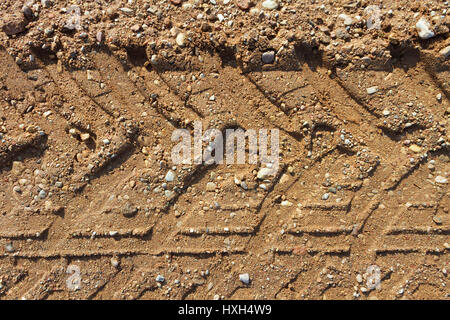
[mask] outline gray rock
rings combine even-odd
[[[156,281],[160,283],[164,283],[165,281],[165,280],[164,276],[160,275],[159,274],[156,278]]]
[[[41,3],[44,7],[49,8],[53,6],[53,2],[50,0],[41,0]]]
[[[34,16],[33,12],[31,8],[25,5],[25,6],[22,7],[22,12],[24,15],[28,20],[32,20],[34,17]]]
[[[262,62],[265,64],[272,64],[275,60],[275,51],[271,51],[273,50],[265,52],[262,55]]]
[[[43,199],[46,198],[47,194],[48,193],[44,190],[40,190],[39,194],[39,198]]]

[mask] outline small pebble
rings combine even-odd
[[[185,42],[186,38],[184,33],[179,33],[176,38],[176,42],[178,46],[183,47],[185,46]]]
[[[14,252],[14,249],[12,243],[7,243],[5,247],[6,251],[9,252]]]
[[[356,278],[356,279],[358,283],[362,283],[363,282],[363,278],[362,278],[361,274],[358,274]]]
[[[440,53],[446,60],[450,55],[450,46],[448,46],[446,47],[440,51]]]
[[[436,176],[435,181],[437,183],[443,184],[447,184],[448,183],[448,179],[442,176]]]
[[[243,283],[248,285],[250,282],[250,277],[248,273],[243,274],[239,275],[239,280]]]
[[[171,170],[169,170],[166,175],[165,178],[166,181],[169,182],[173,182],[175,178],[175,173]]]
[[[273,51],[267,51],[262,54],[262,62],[265,64],[272,64],[275,60],[275,52]]]
[[[39,193],[39,198],[44,199],[46,198],[47,194],[48,193],[44,190],[41,190]]]
[[[117,258],[113,257],[110,261],[111,261],[111,265],[115,268],[117,268],[119,265],[119,260]]]
[[[323,194],[323,195],[321,199],[324,200],[328,200],[330,195],[328,194],[330,193],[327,193]]]
[[[378,87],[376,86],[368,88],[367,89],[367,93],[370,95],[374,94],[378,91]]]
[[[435,34],[431,29],[430,31],[430,25],[428,21],[424,18],[423,17],[417,22],[416,27],[420,38],[425,40],[428,39],[432,38],[436,35]]]
[[[278,7],[278,2],[274,0],[266,0],[262,3],[262,7],[266,9],[273,10],[277,9]]]

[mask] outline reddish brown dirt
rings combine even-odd
[[[381,29],[367,30],[365,8],[382,1],[281,1],[277,9],[261,11],[263,1],[251,1],[249,6],[221,1],[154,1],[31,1],[23,17],[23,1],[7,0],[0,3],[0,27],[9,26],[0,33],[0,259],[0,299],[448,299],[450,234],[448,179],[449,173],[449,94],[450,62],[443,54],[450,44],[448,3],[441,1],[385,1],[381,6]],[[279,174],[264,181],[257,180],[259,165],[173,165],[171,133],[177,128],[193,129],[193,121],[200,120],[205,128],[279,129],[281,153]],[[68,14],[62,9],[77,4],[82,15],[80,30],[67,30]],[[435,37],[421,40],[414,25],[423,16],[430,21]],[[77,291],[68,286],[70,265],[80,269],[81,286]],[[379,289],[370,290],[371,266],[377,266],[381,272]],[[275,62],[263,65],[262,53],[275,51]],[[164,181],[169,169],[176,173],[174,182]],[[239,275],[249,273],[250,284],[241,283]],[[346,28],[341,12],[354,19]],[[166,279],[161,283],[155,280],[159,274]]]

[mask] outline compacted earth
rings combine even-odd
[[[449,299],[450,244],[449,191],[450,2],[441,0],[300,0],[2,0],[0,10],[0,299]],[[201,123],[204,129],[279,130],[279,170],[271,176],[261,164],[174,164],[171,157],[174,129],[194,131],[195,123]]]

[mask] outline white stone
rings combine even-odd
[[[281,202],[281,206],[288,207],[292,206],[293,204],[289,201],[286,200]]]
[[[278,7],[278,2],[274,0],[265,0],[262,4],[263,8],[271,10],[277,9]]]
[[[166,181],[169,182],[173,182],[175,178],[175,173],[171,170],[169,170],[166,175],[165,178]]]
[[[183,47],[185,46],[185,34],[183,33],[179,33],[176,38],[176,42],[178,46]]]
[[[239,277],[239,279],[242,283],[247,284],[251,283],[250,282],[250,277],[248,273],[244,273],[246,274],[241,274]]]
[[[351,17],[345,14],[340,14],[338,17],[338,18],[343,20],[345,25],[348,26],[353,24],[353,21]]]
[[[258,173],[257,176],[257,177],[259,180],[263,180],[267,179],[271,174],[272,176],[273,170],[269,168],[261,168]]]
[[[206,191],[213,192],[214,192],[216,188],[216,184],[213,182],[208,182],[206,186]]]
[[[450,46],[447,46],[447,47],[441,50],[440,53],[443,57],[447,59],[450,55]]]
[[[423,17],[417,22],[416,27],[416,28],[421,39],[429,39],[435,36],[434,32],[431,30],[430,29],[430,25],[428,21],[424,18]]]
[[[356,279],[358,283],[362,283],[363,279],[361,275],[362,274],[358,274],[356,278]]]
[[[442,184],[446,184],[448,183],[448,179],[442,176],[438,176],[435,178],[435,182],[438,183]]]
[[[376,86],[368,88],[367,87],[367,92],[370,96],[371,95],[377,92],[378,91],[378,87]]]

